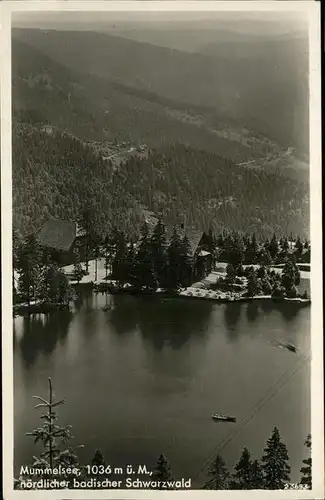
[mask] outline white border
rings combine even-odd
[[[31,1],[2,2],[0,6],[1,22],[0,47],[1,55],[1,187],[2,268],[2,315],[3,409],[3,469],[4,499],[63,499],[68,497],[72,499],[133,499],[174,498],[195,499],[199,497],[210,498],[248,499],[315,500],[324,500],[324,430],[323,399],[323,338],[322,301],[322,230],[321,226],[322,208],[321,133],[320,38],[320,2],[304,1],[249,1],[218,2],[212,1],[120,1]],[[285,11],[304,12],[309,19],[310,63],[310,154],[311,226],[311,287],[312,299],[311,318],[312,368],[311,373],[312,393],[312,423],[311,428],[312,438],[313,490],[261,491],[207,491],[203,490],[179,491],[92,490],[18,491],[13,490],[13,359],[12,336],[12,254],[11,141],[11,12],[64,11],[114,11],[125,12],[129,11],[148,12],[153,10],[162,12],[253,11],[259,12],[274,11]]]

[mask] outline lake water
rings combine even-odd
[[[75,445],[84,445],[79,454],[83,464],[89,463],[96,449],[100,448],[108,462],[117,467],[129,464],[146,464],[151,468],[162,451],[168,458],[175,478],[191,477],[193,487],[201,487],[209,460],[219,450],[230,469],[246,445],[255,458],[259,458],[274,426],[278,427],[290,454],[293,481],[299,480],[301,463],[306,454],[304,441],[310,430],[310,307],[300,308],[293,304],[251,303],[220,304],[202,301],[148,299],[123,296],[110,298],[87,291],[76,303],[72,312],[58,312],[52,315],[27,318],[16,317],[14,321],[15,474],[23,464],[30,464],[37,451],[32,438],[24,435],[40,424],[38,409],[34,409],[33,395],[47,396],[48,376],[52,377],[57,398],[66,398],[67,404],[59,408],[60,422],[72,425]],[[211,415],[215,412],[237,416],[237,423],[219,423],[212,421]],[[276,346],[276,341],[285,339],[299,347],[298,355]],[[111,300],[112,310],[103,311],[103,306]],[[257,411],[251,419],[244,420],[256,406]]]

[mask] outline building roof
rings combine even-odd
[[[58,250],[69,251],[77,235],[77,223],[70,221],[65,221],[58,219],[51,219],[46,222],[40,230],[37,235],[37,240],[40,245]]]
[[[207,255],[211,255],[211,253],[207,251],[203,250],[201,250],[198,255],[200,257],[206,257]]]

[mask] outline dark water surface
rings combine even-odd
[[[113,309],[105,312],[103,308],[109,298],[87,292],[76,304],[72,313],[63,311],[50,315],[14,319],[15,415],[15,467],[16,475],[21,465],[30,464],[37,448],[25,433],[39,425],[39,410],[34,409],[33,395],[47,396],[47,380],[51,375],[57,398],[67,398],[67,405],[60,407],[59,414],[62,424],[72,424],[74,437],[73,444],[84,444],[79,454],[83,464],[89,463],[97,447],[101,449],[107,461],[116,467],[128,464],[146,464],[151,468],[161,451],[169,458],[174,477],[192,477],[192,485],[199,488],[205,475],[198,472],[217,447],[232,433],[221,454],[230,468],[237,461],[244,446],[258,459],[274,426],[278,427],[290,454],[293,481],[299,480],[301,461],[306,455],[304,441],[310,429],[310,308],[300,308],[292,304],[249,303],[217,304],[201,301],[147,299],[124,296],[111,298]],[[215,423],[210,417],[215,412],[237,416],[237,423]],[[299,346],[299,355],[275,347],[275,341],[283,339]],[[269,396],[269,400],[244,427],[240,425],[258,402]]]

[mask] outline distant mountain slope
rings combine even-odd
[[[13,99],[13,113],[14,119],[24,123],[52,125],[87,140],[125,140],[135,144],[145,143],[155,147],[175,142],[179,142],[227,156],[239,162],[262,158],[271,153],[279,153],[279,146],[257,132],[246,129],[239,123],[229,119],[227,123],[208,107],[196,106],[173,100],[148,91],[136,89],[107,79],[69,69],[43,53],[18,40],[13,39],[12,49]]]
[[[309,211],[308,184],[244,167],[238,167],[229,159],[213,154],[179,145],[171,146],[158,150],[152,150],[146,158],[133,157],[114,171],[108,161],[104,161],[91,146],[72,136],[56,131],[49,133],[36,127],[18,124],[14,126],[13,141],[13,193],[14,225],[23,235],[38,228],[50,217],[57,217],[67,220],[75,220],[86,205],[94,207],[97,225],[103,232],[115,224],[133,237],[137,235],[143,221],[144,210],[148,209],[162,215],[170,224],[178,223],[186,218],[189,225],[197,229],[206,229],[210,224],[217,230],[224,228],[252,231],[269,236],[275,231],[280,235],[293,233],[308,237]]]
[[[229,52],[228,45],[202,49],[203,53],[192,54],[117,37],[91,32],[54,31],[29,30],[14,30],[14,36],[41,50],[52,58],[69,68],[77,70],[86,70],[91,74],[142,90],[152,92],[176,101],[181,101],[200,106],[207,106],[218,112],[219,116],[225,120],[231,118],[237,120],[244,126],[254,129],[278,142],[284,147],[293,146],[303,153],[308,152],[308,73],[308,55],[305,50],[306,44],[285,39],[274,49],[272,44],[265,42],[265,47],[247,51],[249,57],[238,57],[235,51]]]

